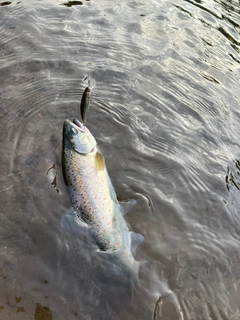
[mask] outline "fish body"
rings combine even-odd
[[[63,137],[62,166],[64,179],[74,210],[71,214],[78,220],[78,223],[85,227],[91,228],[99,247],[100,252],[111,253],[120,268],[132,274],[137,274],[138,262],[134,259],[133,255],[137,245],[143,241],[143,236],[129,231],[128,227],[123,216],[124,212],[124,208],[130,208],[135,202],[134,200],[126,201],[121,205],[117,198],[106,168],[104,159],[97,147],[96,141],[88,129],[77,120],[72,121],[66,120],[63,126]]]

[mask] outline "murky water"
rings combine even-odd
[[[122,1],[85,1],[9,1],[0,3],[0,146],[1,150],[0,165],[0,320],[30,319],[41,320],[91,319],[220,320],[240,320],[240,87],[240,1]],[[84,87],[82,80],[87,73],[97,81],[92,97],[87,126],[95,136],[105,158],[109,173],[119,198],[136,198],[137,204],[126,218],[132,230],[145,235],[145,240],[138,251],[137,259],[147,261],[142,270],[139,285],[133,289],[114,274],[112,266],[105,256],[95,251],[95,245],[88,235],[73,228],[70,232],[61,228],[60,221],[70,204],[62,178],[60,163],[62,123],[65,119],[79,117],[79,103]]]

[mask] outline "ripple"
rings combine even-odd
[[[178,1],[174,3],[164,1],[115,3],[104,0],[99,2],[65,2],[17,3],[1,6],[0,15],[1,56],[0,77],[1,164],[0,199],[2,209],[0,232],[4,269],[14,280],[14,289],[29,294],[22,300],[45,306],[47,300],[59,320],[82,314],[86,317],[101,319],[112,318],[147,319],[152,317],[178,319],[230,319],[238,315],[239,295],[239,183],[238,179],[239,163],[236,152],[239,148],[239,10],[236,2],[196,1]],[[84,85],[81,81],[87,72],[98,82],[93,92],[87,126],[96,138],[106,160],[109,173],[120,198],[137,197],[137,206],[127,218],[133,229],[144,234],[145,240],[139,254],[150,259],[157,270],[154,274],[145,268],[143,274],[149,281],[143,281],[144,289],[132,300],[130,291],[120,281],[112,277],[112,265],[95,253],[95,244],[87,234],[74,230],[68,233],[59,224],[63,214],[70,205],[62,178],[60,163],[62,122],[67,118],[79,117],[79,104]]]
[[[223,246],[220,239],[209,229],[200,225],[193,224],[194,233],[191,236],[189,233],[190,247],[187,251],[187,257],[184,253],[181,259],[183,264],[179,271],[178,277],[182,278],[182,285],[187,288],[185,297],[181,296],[180,301],[185,315],[187,315],[187,319],[191,319],[191,316],[197,319],[195,311],[202,306],[206,317],[211,315],[222,319],[222,315],[227,311],[228,315],[231,311],[231,307],[227,297],[228,297],[228,283],[226,280],[226,274],[231,282],[231,270],[229,262],[228,250],[229,246]],[[187,265],[192,269],[190,278],[186,279],[186,272],[185,268]],[[211,265],[215,259],[215,265],[217,269],[216,273],[211,270]],[[215,292],[217,286],[219,291],[220,289],[221,295],[216,295]],[[206,247],[205,245],[207,242],[212,245]],[[209,239],[204,239],[206,237]]]

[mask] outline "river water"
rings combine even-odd
[[[0,2],[0,134],[0,320],[30,319],[39,320],[93,319],[186,320],[240,320],[240,51],[240,5],[238,0],[120,1],[95,0],[87,1],[13,1]],[[85,85],[82,80],[87,74],[94,78],[97,84],[93,91],[87,125],[95,137],[105,158],[108,171],[119,199],[135,198],[138,202],[125,218],[132,230],[142,234],[145,238],[137,253],[136,260],[145,260],[138,285],[132,287],[113,272],[113,267],[104,254],[98,253],[90,236],[71,226],[70,230],[62,229],[60,221],[70,204],[63,180],[60,166],[62,125],[65,119],[79,118],[79,103]]]

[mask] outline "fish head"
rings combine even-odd
[[[71,148],[77,152],[81,154],[87,154],[95,150],[96,145],[96,141],[95,139],[89,130],[81,122],[76,119],[72,120],[74,121],[66,120],[65,121],[63,127],[63,140],[65,147]]]

